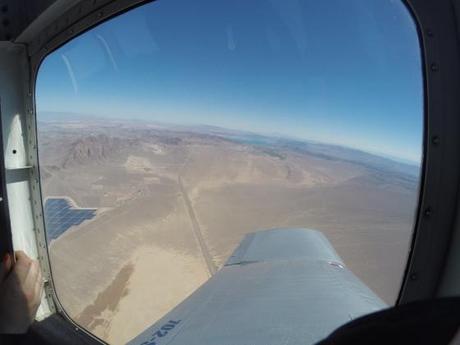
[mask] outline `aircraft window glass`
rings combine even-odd
[[[423,81],[419,43],[415,23],[401,1],[228,0],[158,0],[122,14],[80,35],[47,56],[39,69],[36,90],[40,168],[45,220],[53,278],[59,300],[72,320],[109,343],[123,343],[135,337],[185,299],[219,270],[247,233],[270,228],[308,228],[322,231],[350,270],[389,305],[395,303],[409,251],[418,196],[423,130]]]

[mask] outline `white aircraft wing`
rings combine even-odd
[[[326,337],[332,330],[357,317],[385,308],[385,303],[378,297],[347,268],[323,234],[315,230],[299,229],[274,229],[254,233],[247,235],[224,266],[211,278],[189,297],[161,319],[127,344],[134,345],[252,345],[303,345],[312,344]]]

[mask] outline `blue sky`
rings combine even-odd
[[[415,26],[407,10],[400,1],[360,0],[250,0],[159,0],[121,15],[89,31],[68,43],[47,57],[40,68],[36,90],[38,117],[46,111],[71,112],[114,118],[131,118],[183,124],[206,124],[333,143],[418,162],[421,156],[423,120],[423,94],[420,50]]]

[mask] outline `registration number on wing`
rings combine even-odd
[[[181,321],[182,320],[170,320],[153,333],[150,339],[140,344],[141,345],[157,345],[159,340],[164,337],[168,335]]]

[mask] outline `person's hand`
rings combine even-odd
[[[23,251],[15,251],[16,263],[14,264],[11,256],[7,254],[2,261],[0,271],[0,333],[25,333],[35,318],[36,313],[41,301],[43,286],[41,271],[38,261],[30,259]]]

